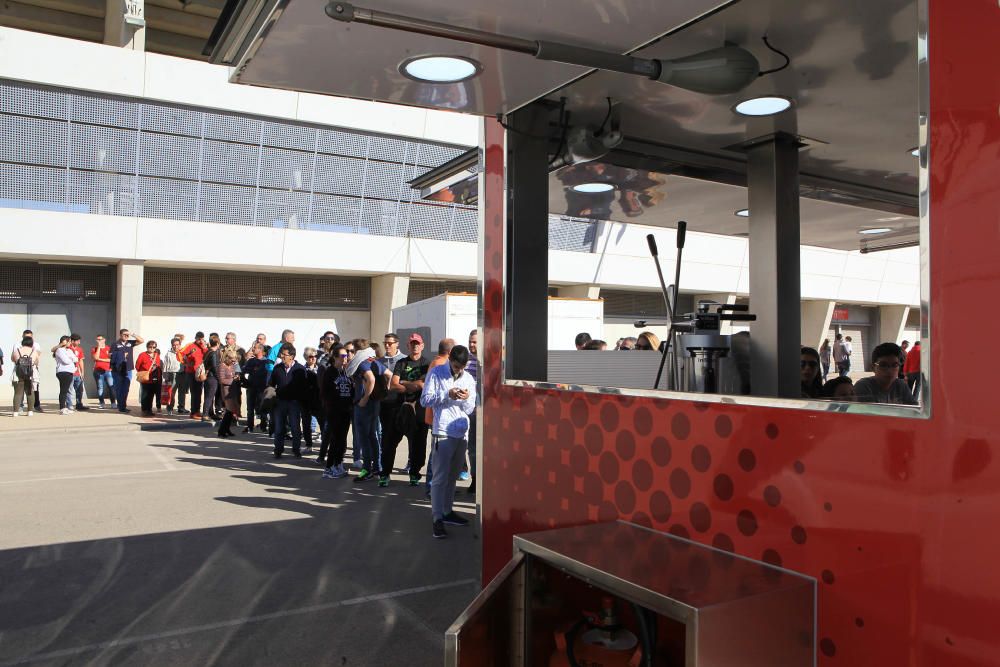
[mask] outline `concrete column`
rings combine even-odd
[[[750,142],[747,151],[749,209],[750,309],[758,318],[751,325],[751,382],[754,395],[797,398],[801,395],[799,354],[801,313],[800,236],[798,156],[799,144],[794,136],[780,132],[774,135]]]
[[[879,306],[880,327],[879,332],[880,340],[877,342],[892,342],[898,344],[902,341],[906,323],[908,319],[910,306],[894,305]]]
[[[836,302],[821,300],[809,300],[801,302],[801,344],[818,350],[830,327]]]
[[[695,294],[693,298],[695,308],[700,301],[707,301],[729,305],[735,304],[737,299],[737,295],[733,293],[714,293],[710,294]],[[725,335],[731,335],[733,332],[732,322],[722,322],[720,325],[720,334]],[[746,324],[745,322],[740,324]]]
[[[410,279],[408,275],[386,274],[371,278],[371,304],[370,316],[371,328],[369,340],[381,341],[384,334],[394,331],[394,323],[392,317],[393,308],[406,305]]]
[[[145,17],[144,0],[106,0],[104,44],[140,51],[144,51],[145,33]]]
[[[595,299],[599,298],[601,286],[597,285],[580,284],[582,285],[563,286],[558,288],[558,296],[565,298],[590,299]]]
[[[116,285],[116,293],[115,332],[108,332],[112,335],[116,335],[119,329],[126,328],[143,335],[140,328],[142,324],[144,267],[143,262],[121,260],[117,266]]]

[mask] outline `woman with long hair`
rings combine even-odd
[[[831,363],[832,350],[829,339],[824,339],[820,347],[819,352],[822,370],[822,379],[824,383],[827,381],[829,370]]]
[[[61,414],[66,415],[73,413],[70,392],[72,386],[74,374],[77,368],[79,357],[71,345],[71,337],[65,335],[60,338],[58,346],[54,350],[53,355],[56,362],[56,373],[59,384],[59,402]]]
[[[332,363],[323,375],[320,393],[325,416],[326,427],[323,432],[319,457],[319,461],[325,468],[322,478],[342,478],[348,474],[343,465],[347,444],[347,435],[352,423],[354,404],[354,381],[347,371],[351,356],[345,346],[338,343],[332,346],[330,353]]]
[[[146,351],[137,357],[134,366],[140,387],[140,397],[141,415],[148,417],[153,416],[152,408],[154,400],[159,394],[162,388],[163,364],[156,341],[151,340],[146,343]]]
[[[213,421],[219,418],[217,411],[217,396],[220,386],[218,373],[221,362],[221,341],[218,333],[210,333],[208,348],[205,352],[203,362],[207,375],[203,387],[202,421]]]
[[[801,374],[801,389],[803,398],[821,398],[823,389],[823,383],[820,376],[820,355],[814,348],[802,346],[801,349],[801,358],[800,362]]]
[[[14,386],[13,417],[21,415],[21,406],[22,400],[27,404],[27,416],[33,416],[32,406],[34,405],[35,384],[34,380],[37,375],[37,369],[40,358],[40,353],[34,349],[33,337],[22,337],[21,345],[12,351],[11,360],[14,364],[13,377]],[[21,362],[22,356],[26,360]]]
[[[636,350],[648,350],[659,351],[660,345],[660,340],[652,331],[644,331],[638,335],[634,348]]]

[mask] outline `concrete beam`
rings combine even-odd
[[[146,5],[147,9],[154,6],[200,16],[204,16],[212,18],[218,18],[225,4],[220,0],[199,0],[185,3],[180,0],[147,0]]]
[[[146,6],[146,18],[150,30],[157,30],[206,40],[210,36],[216,21],[212,18],[155,6]]]
[[[381,341],[381,337],[386,333],[394,331],[394,323],[392,317],[393,308],[406,305],[410,280],[409,276],[392,274],[374,276],[371,281],[370,319],[371,323],[369,340]]]
[[[830,327],[836,302],[823,300],[808,300],[801,303],[801,344],[818,350]]]
[[[176,34],[153,28],[146,28],[146,47],[148,51],[192,59],[205,60],[201,53],[205,43],[205,39]]]
[[[104,33],[103,22],[99,19],[42,7],[28,5],[12,1],[0,3],[0,25],[53,34],[60,36],[92,41],[101,41]]]
[[[581,285],[575,285],[558,287],[558,296],[565,298],[590,299],[595,299],[599,298],[601,285],[590,285],[585,284]]]
[[[892,342],[898,344],[902,341],[907,320],[909,316],[910,306],[890,305],[879,306],[880,330],[880,340],[877,342]]]
[[[104,39],[105,44],[142,52],[145,47],[145,26],[128,22],[125,18],[140,19],[144,20],[144,0],[106,0]]]
[[[142,322],[143,302],[144,263],[140,261],[131,261],[121,260],[117,266],[116,279],[116,292],[115,331],[125,327],[135,332]]]
[[[103,19],[105,12],[105,0],[24,0],[21,4],[60,11],[75,15],[86,16]]]

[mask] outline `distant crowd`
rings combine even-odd
[[[385,334],[381,345],[361,337],[343,342],[337,333],[327,330],[314,347],[305,347],[299,363],[294,331],[284,330],[278,343],[271,345],[261,332],[247,350],[238,344],[236,334],[196,333],[191,343],[176,333],[166,350],[125,328],[111,344],[99,335],[87,354],[78,334],[65,335],[48,353],[55,359],[60,413],[66,416],[88,408],[83,379],[89,364],[97,386],[96,409],[108,407],[127,414],[131,382],[138,382],[141,415],[149,417],[163,411],[215,424],[218,438],[234,437],[233,427],[243,423],[243,433],[266,432],[273,441],[273,457],[282,459],[289,438],[294,458],[315,453],[325,479],[342,479],[351,473],[345,462],[349,433],[353,433],[353,482],[377,481],[379,487],[388,487],[399,443],[406,437],[409,455],[405,470],[411,486],[425,485],[432,504],[432,536],[447,537],[446,525],[463,526],[469,522],[452,510],[457,480],[470,481],[467,492],[475,494],[475,444],[478,365],[477,331],[470,332],[467,347],[447,338],[438,342],[436,357],[424,357],[425,342],[419,333],[408,335],[403,353],[396,333]],[[35,342],[33,332],[27,329],[11,352],[14,418],[44,411],[39,399],[41,347]],[[432,439],[429,461],[427,454],[427,435]],[[0,375],[4,356],[0,350]]]

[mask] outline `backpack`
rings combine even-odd
[[[409,435],[417,425],[416,402],[403,402],[396,414],[395,421],[395,426],[398,432],[405,435]]]
[[[27,355],[21,354],[19,357],[15,365],[15,376],[20,380],[27,382],[31,381],[33,378],[33,370],[34,366],[32,358],[33,351]]]

